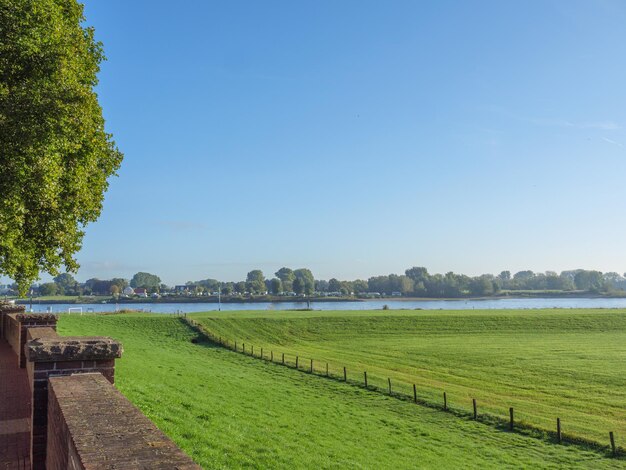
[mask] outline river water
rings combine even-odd
[[[482,309],[525,309],[548,308],[626,308],[626,298],[532,298],[528,299],[508,298],[477,300],[468,299],[452,300],[398,300],[394,299],[372,300],[357,302],[312,302],[310,307],[316,310],[377,310],[382,309],[384,305],[388,305],[389,309],[461,310]],[[266,302],[248,303],[223,303],[219,305],[215,303],[144,303],[122,304],[54,304],[38,303],[34,302],[32,306],[32,312],[50,312],[57,313],[66,312],[70,309],[74,312],[107,312],[111,312],[123,309],[128,309],[158,313],[186,313],[210,311],[263,310],[291,310],[307,308],[307,302],[288,302],[270,303]],[[26,310],[30,311],[30,305],[26,305]]]

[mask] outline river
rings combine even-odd
[[[388,305],[389,309],[460,310],[485,309],[527,309],[550,308],[626,308],[626,298],[506,298],[498,299],[422,300],[401,300],[393,299],[371,300],[359,302],[312,302],[310,307],[316,310],[381,310],[384,305]],[[188,313],[208,311],[265,310],[291,310],[308,308],[306,302],[260,302],[256,303],[223,303],[219,305],[215,303],[144,303],[122,304],[57,304],[33,303],[32,312],[49,312],[58,313],[71,311],[76,312],[104,312],[110,312],[125,309],[157,313]],[[30,311],[30,305],[26,305],[26,310]]]

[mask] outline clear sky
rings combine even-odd
[[[229,1],[86,0],[86,16],[106,50],[98,91],[109,129],[126,158],[117,178],[112,180],[100,220],[89,227],[78,259],[82,266],[77,278],[130,276],[139,270],[157,273],[168,285],[207,277],[239,281],[250,269],[261,268],[268,277],[281,266],[310,268],[317,278],[351,279],[400,272],[411,266],[427,266],[431,272],[452,271],[471,274],[527,269],[538,271],[582,268],[626,272],[626,3],[622,1],[336,1]]]

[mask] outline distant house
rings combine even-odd
[[[148,294],[147,289],[143,288],[135,288],[134,290],[134,294],[139,297],[147,298],[148,296]]]
[[[401,297],[402,295],[402,293],[397,291],[394,291],[391,293],[392,297]]]
[[[122,293],[127,296],[131,296],[135,294],[135,290],[131,287],[125,287]]]

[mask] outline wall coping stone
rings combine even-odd
[[[107,360],[120,358],[123,352],[123,348],[120,342],[107,337],[60,336],[50,328],[36,328],[28,331],[30,339],[25,346],[27,360],[31,362],[50,362],[84,360]]]
[[[5,313],[20,313],[25,311],[25,306],[2,302],[0,302],[0,312]]]
[[[54,314],[46,313],[15,313],[11,315],[17,320],[21,322],[41,321],[46,322],[54,321],[58,321],[58,315]]]

